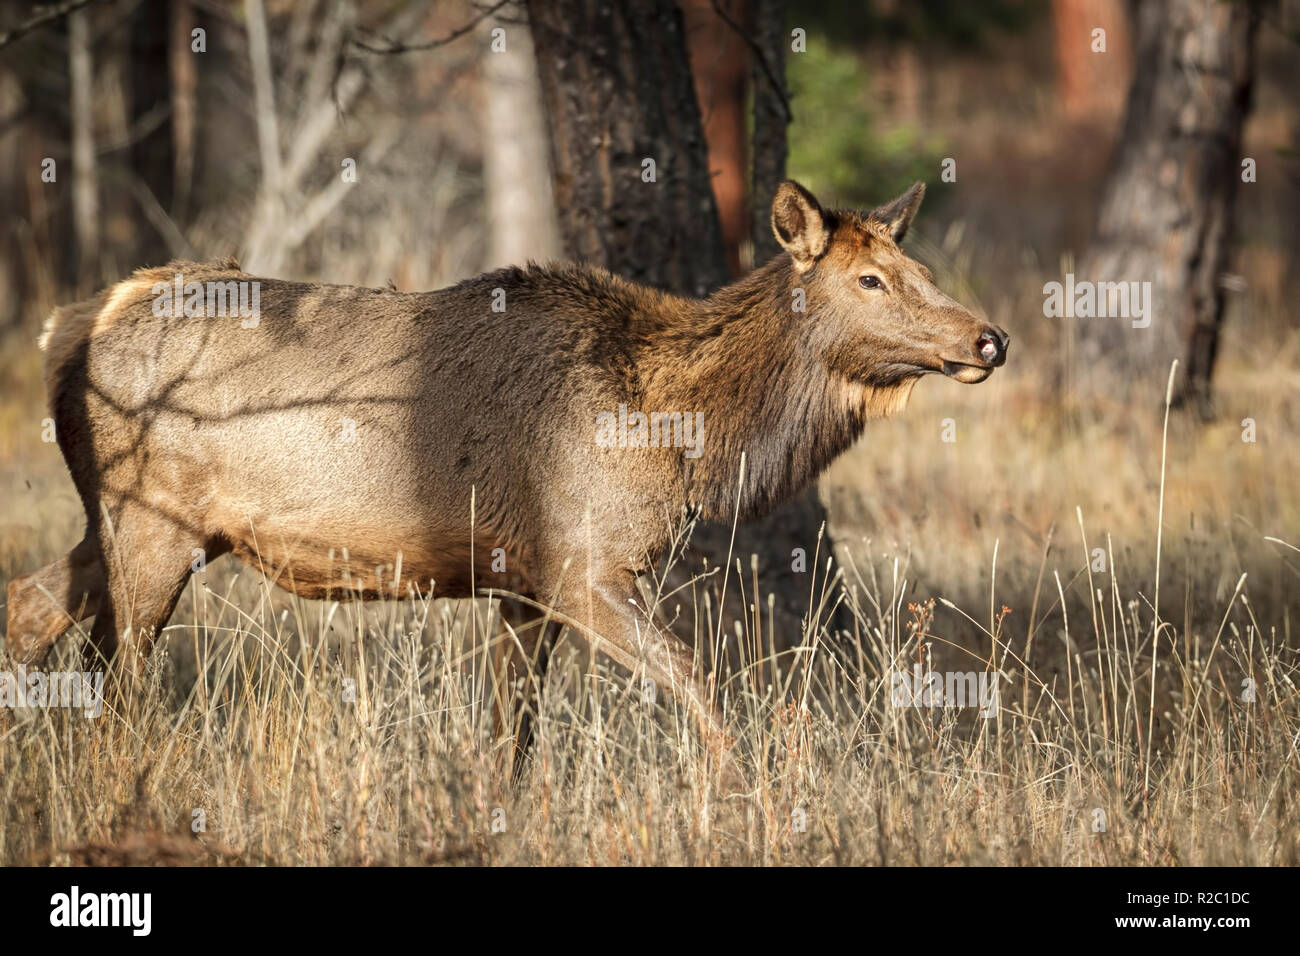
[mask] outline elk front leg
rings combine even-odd
[[[583,602],[563,609],[585,627],[581,629],[595,649],[636,673],[642,674],[669,690],[698,725],[709,750],[727,772],[738,779],[742,779],[731,752],[732,744],[721,715],[704,686],[694,675],[694,651],[674,635],[659,627],[640,607],[641,599],[632,572],[620,572],[607,576],[578,599]]]

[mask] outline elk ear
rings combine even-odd
[[[793,180],[786,180],[778,189],[773,200],[771,220],[773,231],[779,243],[792,257],[796,270],[801,273],[806,272],[825,251],[829,244],[834,221],[821,207],[810,192]]]
[[[870,216],[886,225],[895,243],[901,243],[907,232],[924,196],[926,185],[918,180],[909,190],[886,205],[874,210]]]

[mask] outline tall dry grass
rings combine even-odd
[[[194,591],[149,675],[96,721],[68,711],[13,711],[0,715],[0,859],[5,862],[464,863],[779,863],[1290,864],[1296,861],[1296,752],[1295,655],[1235,591],[1220,628],[1206,641],[1162,635],[1153,678],[1150,612],[1115,583],[1092,619],[1069,622],[1066,639],[1079,645],[1062,680],[1022,664],[1026,654],[999,608],[985,648],[965,668],[1000,674],[1000,708],[992,720],[948,710],[893,707],[880,671],[929,664],[937,605],[904,602],[891,567],[856,568],[855,636],[837,642],[817,633],[773,668],[771,659],[747,660],[720,683],[720,695],[748,777],[741,790],[724,786],[672,702],[647,700],[635,678],[570,661],[548,677],[533,760],[516,782],[509,780],[509,750],[491,737],[491,713],[483,706],[485,670],[463,608],[426,601],[380,607],[293,605],[284,609],[225,574]],[[1153,681],[1163,697],[1153,744],[1147,734]],[[1242,700],[1236,675],[1256,675],[1256,702]]]

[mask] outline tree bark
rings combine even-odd
[[[1101,201],[1096,238],[1078,271],[1078,278],[1094,281],[1150,281],[1150,327],[1136,328],[1125,318],[1079,318],[1078,376],[1087,391],[1146,399],[1162,393],[1171,360],[1185,359],[1178,392],[1209,412],[1210,382],[1224,310],[1223,274],[1227,269],[1231,247],[1236,190],[1241,178],[1241,130],[1250,105],[1259,12],[1257,3],[1214,0],[1154,0],[1134,5],[1135,72],[1122,133]]]
[[[531,0],[529,7],[544,105],[550,127],[555,199],[566,255],[599,264],[629,278],[657,287],[702,296],[728,280],[717,207],[709,184],[706,147],[688,63],[681,14],[673,0],[647,0],[634,4],[606,4],[597,0]]]
[[[757,48],[751,58],[750,79],[754,107],[752,147],[751,235],[754,267],[761,266],[781,252],[771,226],[771,203],[780,184],[785,178],[788,153],[787,129],[791,119],[788,90],[785,85],[786,15],[786,0],[753,0],[754,41]]]
[[[686,32],[688,55],[706,143],[710,183],[717,204],[729,274],[733,277],[742,275],[742,247],[748,236],[746,115],[748,48],[736,25],[749,24],[748,0],[680,0]]]

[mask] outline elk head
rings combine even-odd
[[[811,193],[794,181],[785,181],[773,201],[772,224],[777,239],[792,259],[797,285],[805,290],[807,334],[805,340],[831,372],[864,385],[882,387],[934,371],[968,384],[979,383],[1005,362],[1009,338],[1005,331],[982,320],[940,290],[927,267],[906,255],[900,246],[924,195],[924,183],[918,182],[892,202],[869,212],[823,209]]]

